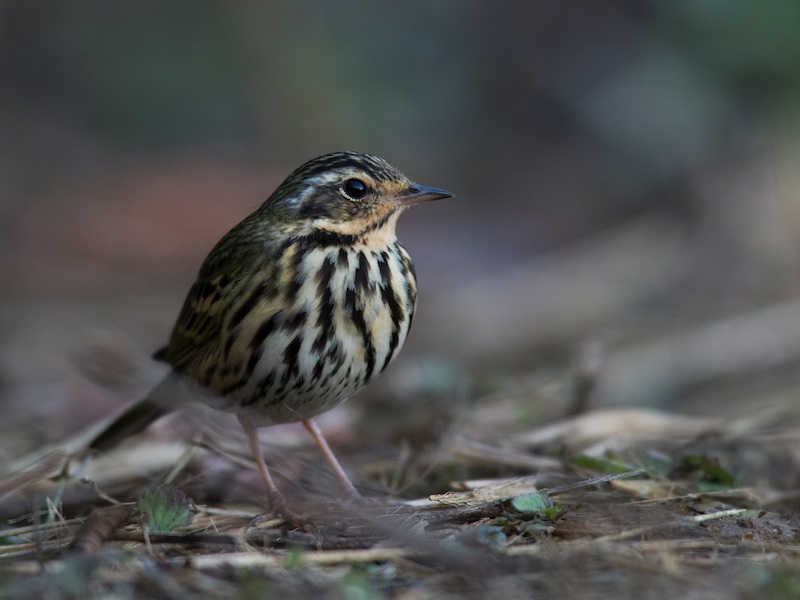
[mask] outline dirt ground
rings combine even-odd
[[[80,434],[22,459],[0,481],[2,519],[7,523],[0,552],[2,595],[11,598],[138,597],[148,598],[225,597],[404,598],[796,598],[800,593],[800,523],[798,519],[798,414],[795,405],[772,405],[759,415],[736,418],[684,416],[640,408],[592,409],[530,427],[518,403],[533,389],[489,390],[483,392],[418,391],[412,422],[398,415],[390,427],[384,401],[368,395],[360,418],[325,421],[333,443],[367,500],[361,505],[340,501],[334,481],[299,428],[287,426],[263,430],[264,449],[296,511],[308,519],[298,528],[275,518],[252,524],[253,516],[262,512],[260,483],[240,432],[224,418],[171,416],[106,456],[89,461],[66,460],[81,444]],[[441,403],[457,408],[455,421],[447,419]]]

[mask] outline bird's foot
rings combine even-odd
[[[276,520],[282,520],[290,525],[294,527],[303,527],[308,525],[308,519],[302,516],[290,508],[284,496],[279,496],[271,495],[269,499],[270,509],[253,517],[245,529],[249,529],[260,525],[268,521]]]

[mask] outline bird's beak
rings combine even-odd
[[[405,206],[451,197],[455,195],[450,192],[442,189],[420,185],[414,183],[409,186],[399,195],[394,198],[394,202],[399,205]]]

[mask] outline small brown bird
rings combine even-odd
[[[209,392],[201,398],[215,408],[236,413],[247,435],[267,491],[271,510],[294,521],[301,520],[290,510],[271,477],[258,445],[257,427],[301,421],[317,443],[348,496],[359,497],[312,418],[338,405],[384,370],[403,345],[414,315],[417,289],[412,259],[396,238],[395,227],[399,215],[410,205],[453,196],[450,192],[413,183],[383,159],[363,153],[339,152],[315,158],[296,169],[256,211],[226,234],[209,254],[188,294],[167,346],[156,353],[154,358],[167,362],[174,371],[148,398],[132,406],[91,442],[90,450],[106,451],[121,439],[138,432],[170,409],[154,397],[177,379],[194,381]]]

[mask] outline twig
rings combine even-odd
[[[91,513],[84,526],[78,533],[70,547],[74,551],[90,555],[95,554],[112,535],[121,526],[131,517],[132,507],[123,505],[104,507],[96,509]]]

